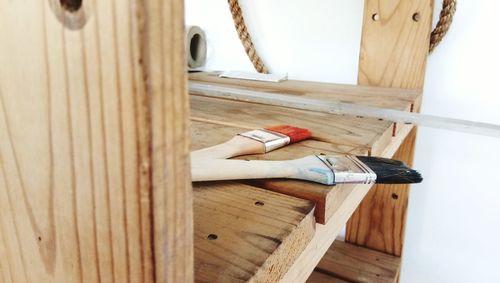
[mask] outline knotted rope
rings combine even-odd
[[[228,2],[233,19],[236,30],[248,56],[256,70],[260,73],[269,73],[261,58],[258,55],[254,46],[250,35],[247,29],[238,0],[228,0]],[[453,17],[456,10],[456,0],[443,0],[442,8],[438,22],[431,34],[429,52],[432,52],[435,48],[443,39],[450,27],[453,20]]]

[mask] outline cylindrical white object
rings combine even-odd
[[[204,31],[200,27],[196,26],[186,26],[186,46],[187,60],[189,69],[195,69],[204,66],[206,59],[207,48],[206,37]]]

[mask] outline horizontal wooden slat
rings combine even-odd
[[[260,180],[249,182],[256,186],[272,190],[281,193],[313,201],[316,205],[315,215],[317,223],[324,224],[333,214],[333,213],[340,204],[339,201],[346,192],[344,186],[326,186],[304,181],[286,180]],[[293,144],[266,154],[246,156],[239,157],[240,159],[273,160],[278,160],[299,158],[306,155],[321,154],[351,154],[366,155],[367,151],[362,148],[357,148],[345,146],[340,146],[312,140],[307,140],[299,143]],[[238,133],[246,131],[246,129],[211,123],[198,121],[192,121],[191,129],[192,143],[192,150],[194,150],[218,144],[228,140]]]
[[[387,254],[340,241],[335,241],[317,266],[316,270],[350,282],[396,282],[400,268],[401,258]]]
[[[314,233],[314,204],[308,201],[241,184],[230,182],[218,182],[214,183],[199,183],[194,186],[195,264],[195,282],[245,282],[251,280],[262,282],[276,282],[281,278],[312,238]]]
[[[409,104],[413,103],[417,98],[421,97],[421,90],[416,90],[352,85],[292,80],[288,80],[277,83],[223,78],[219,78],[216,71],[211,73],[192,73],[188,76],[190,80],[215,84],[229,85],[240,88],[257,89],[264,92],[278,92],[298,95],[310,98],[327,99],[349,103],[353,103],[371,106],[388,108],[400,110],[406,110]]]

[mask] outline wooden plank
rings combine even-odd
[[[378,0],[365,0],[365,6],[360,54],[358,84],[366,86],[371,86],[422,90],[426,63],[429,46],[433,0],[417,0],[413,1],[395,0],[390,1]],[[415,13],[418,13],[418,21],[413,20]],[[378,17],[378,21],[373,19]]]
[[[276,282],[281,278],[314,235],[314,203],[245,185],[229,182],[198,184],[194,186],[195,259],[195,282]]]
[[[424,79],[432,17],[433,0],[406,1],[400,0],[389,1],[373,0],[365,0],[365,8],[360,57],[358,81],[361,85],[416,89],[422,90]],[[404,235],[404,225],[406,217],[406,209],[408,201],[408,185],[390,186],[377,185],[362,203],[347,225],[346,241],[396,255],[401,255]],[[415,137],[414,132],[403,143],[402,149],[395,154],[394,158],[401,159],[411,166]],[[416,104],[414,111],[418,110],[420,106]]]
[[[311,130],[313,134],[313,139],[326,142],[357,147],[363,147],[370,150],[373,155],[379,155],[388,144],[390,143],[393,131],[392,127],[394,123],[375,119],[338,115],[333,115],[324,113],[305,111],[272,106],[210,98],[190,95],[191,107],[191,114],[193,118],[216,123],[245,128],[258,128],[281,124],[287,124]]]
[[[316,269],[317,271],[331,275],[331,276],[345,280],[349,282],[396,282],[400,270],[401,258],[340,241],[335,241],[319,263]]]
[[[329,248],[344,226],[346,222],[371,187],[370,185],[343,185],[338,187],[343,187],[346,191],[342,199],[339,199],[340,204],[338,208],[334,213],[331,220],[324,225],[316,225],[316,232],[313,238],[301,254],[295,261],[288,271],[280,281],[281,282],[305,282],[321,259],[323,255]]]
[[[313,272],[309,278],[307,279],[306,283],[344,283],[349,282],[321,272],[317,271],[313,271]]]
[[[353,103],[370,106],[389,108],[399,110],[404,110],[408,109],[408,105],[414,102],[417,98],[421,96],[421,91],[417,90],[390,88],[367,86],[314,82],[308,81],[288,80],[277,83],[223,78],[218,77],[219,72],[212,72],[208,73],[201,72],[197,73],[189,73],[189,81],[205,82],[216,85],[223,85],[238,88],[258,90],[264,92],[275,93],[280,92],[309,98],[322,99],[329,99],[349,103]]]
[[[173,282],[187,282],[192,279],[190,191],[188,180],[186,111],[187,107],[183,58],[183,36],[182,1],[83,1],[59,1],[52,0],[35,2],[1,1],[0,34],[10,35],[0,48],[0,78],[0,204],[1,250],[6,252],[7,266],[2,260],[2,274],[8,269],[12,282],[151,282],[155,279]],[[156,191],[154,212],[150,204],[152,199],[151,165],[158,169],[154,172]],[[149,96],[157,106],[152,112],[156,119],[150,125]],[[176,117],[166,116],[160,125],[159,120],[164,113],[175,113]],[[164,190],[172,196],[167,200],[159,195]],[[169,164],[160,162],[160,154]],[[158,215],[152,223],[152,212]],[[161,4],[164,9],[156,9]]]
[[[152,159],[151,164],[144,164],[145,169],[152,165],[152,176],[153,192],[151,200],[153,204],[155,282],[192,282],[194,277],[193,266],[194,251],[193,242],[193,233],[192,190],[190,174],[189,149],[189,102],[186,88],[187,80],[186,76],[184,44],[185,40],[183,1],[178,0],[160,1],[144,1],[146,20],[145,41],[144,45],[146,54],[145,63],[148,67],[143,75],[148,78],[148,94],[151,99],[149,106],[151,111]]]
[[[315,215],[317,223],[323,224],[330,219],[336,209],[339,205],[343,194],[348,193],[343,186],[326,186],[303,181],[287,180],[258,180],[250,183],[256,186],[292,196],[313,201],[316,204]],[[307,140],[280,149],[266,154],[245,156],[239,157],[239,159],[272,160],[292,159],[314,154],[349,154],[366,155],[367,151],[363,149],[358,149],[345,146],[340,146],[312,140]],[[221,143],[229,139],[238,133],[244,132],[248,129],[239,128],[199,121],[192,121],[191,126],[192,145],[191,146],[193,150],[199,149]]]
[[[407,207],[408,203],[409,191],[406,186],[396,185],[376,185],[366,196],[363,202],[353,215],[349,221],[346,230],[346,239],[359,245],[371,248],[391,254],[400,256],[402,251]],[[414,145],[416,134],[416,129],[413,129],[407,138],[395,154],[394,158],[405,161],[411,165],[414,151]]]

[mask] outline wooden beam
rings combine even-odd
[[[192,233],[191,190],[189,181],[187,111],[183,54],[183,2],[179,0],[158,1],[64,1],[50,0],[34,2],[0,1],[0,32],[6,39],[0,46],[0,143],[0,249],[2,253],[0,277],[8,282],[152,282],[156,279],[163,282],[192,282]]]
[[[148,79],[148,95],[151,99],[148,106],[151,112],[151,132],[152,140],[151,151],[152,157],[151,164],[145,164],[146,168],[151,165],[153,190],[151,200],[153,207],[155,280],[159,282],[190,282],[194,281],[193,272],[193,231],[192,192],[189,156],[189,101],[186,88],[187,84],[184,48],[185,40],[183,0],[158,1],[144,1],[145,9],[144,49],[146,70],[143,76]]]
[[[386,1],[382,0],[365,0],[365,6],[358,79],[360,85],[415,89],[422,90],[429,44],[432,16],[433,0],[417,0],[413,1],[397,0]],[[403,245],[404,231],[408,198],[408,185],[390,186],[377,185],[373,187],[371,191],[353,215],[347,226],[346,241],[396,255],[401,255]],[[415,130],[405,141],[402,147],[394,157],[402,160],[411,165],[415,136]]]

